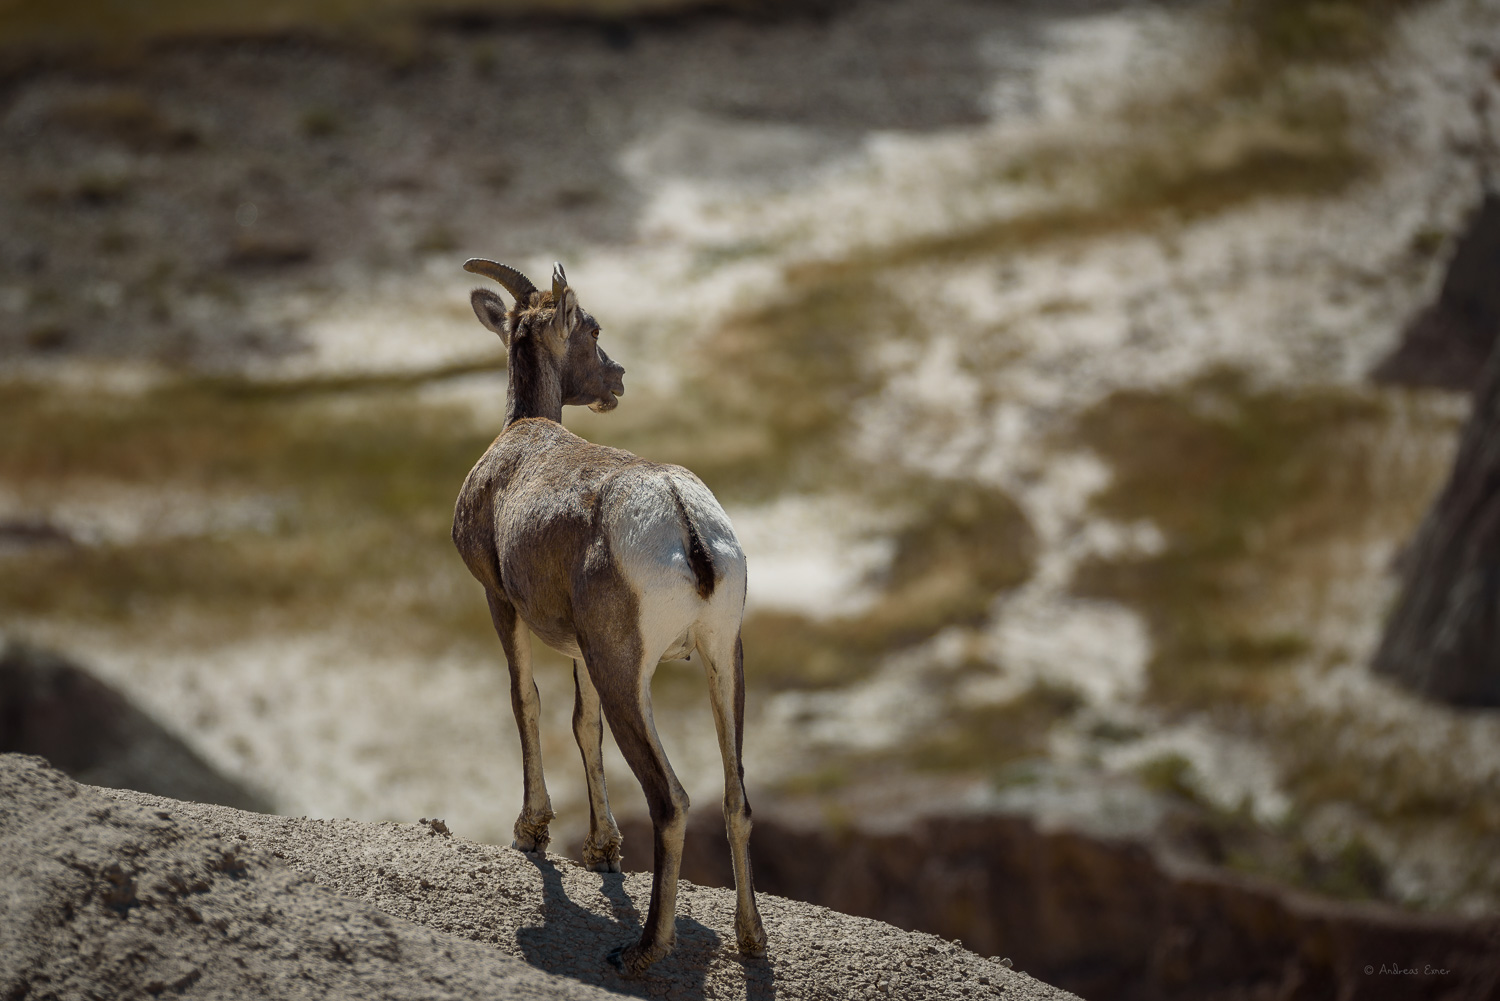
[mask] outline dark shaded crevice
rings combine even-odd
[[[38,754],[70,776],[85,783],[224,805],[257,812],[269,812],[271,806],[263,797],[221,774],[181,740],[132,704],[123,694],[78,665],[55,654],[12,641],[0,648],[0,753]]]
[[[1500,335],[1500,194],[1488,192],[1458,238],[1438,299],[1419,313],[1407,327],[1397,348],[1377,365],[1370,375],[1375,381],[1391,385],[1428,386],[1467,391],[1475,389],[1487,358]]]

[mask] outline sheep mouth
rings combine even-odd
[[[589,405],[590,409],[597,413],[609,412],[618,406],[618,397],[624,394],[623,372],[610,373],[605,383],[603,396]]]

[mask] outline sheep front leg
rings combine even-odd
[[[533,675],[529,630],[505,597],[491,590],[487,595],[493,623],[503,646],[509,667],[512,705],[522,745],[524,796],[523,808],[515,823],[513,847],[525,852],[544,852],[550,840],[548,826],[554,815],[544,780],[539,729],[540,701]]]

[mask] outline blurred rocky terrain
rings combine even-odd
[[[98,55],[14,69],[5,83],[6,112],[0,134],[1,211],[9,223],[0,239],[5,282],[0,317],[0,353],[12,364],[55,356],[148,360],[224,372],[316,348],[305,325],[356,287],[396,293],[432,268],[453,288],[453,264],[479,252],[510,260],[547,247],[560,254],[631,241],[646,193],[629,177],[622,156],[645,135],[661,134],[655,148],[638,152],[668,168],[681,163],[728,182],[788,176],[853,147],[872,129],[929,130],[982,120],[983,54],[966,40],[987,18],[981,5],[956,4],[936,19],[912,5],[881,4],[850,12],[833,43],[816,9],[767,21],[709,13],[658,22],[452,19],[393,48],[371,39],[257,38],[148,46],[113,62]],[[485,339],[450,337],[426,350],[484,357]],[[380,367],[380,353],[350,343],[339,367]],[[891,73],[922,81],[891,100]],[[450,304],[431,320],[458,316]]]
[[[976,952],[1024,956],[1028,972],[1087,997],[1127,999],[1345,998],[1492,998],[1500,987],[1500,919],[1413,914],[1387,905],[1332,900],[1196,861],[1168,842],[1094,836],[1073,828],[1046,826],[1032,815],[968,808],[960,798],[906,810],[887,789],[882,812],[851,809],[844,823],[830,823],[822,810],[796,801],[757,805],[751,855],[758,887],[849,913],[958,938]],[[699,885],[733,887],[722,819],[709,810],[694,816],[681,872]],[[650,824],[640,820],[622,827],[627,843],[649,844]],[[1377,976],[1371,971],[1397,966],[1422,972],[1408,977]]]
[[[240,809],[264,811],[270,809],[264,799],[219,774],[179,738],[145,715],[117,690],[93,677],[87,670],[52,653],[14,642],[0,647],[0,752],[38,755],[80,782],[219,804]]]

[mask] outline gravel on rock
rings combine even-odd
[[[536,968],[492,948],[393,917],[368,901],[331,891],[266,852],[251,848],[237,838],[203,831],[169,799],[145,803],[72,781],[38,757],[0,754],[0,997],[33,999],[186,997],[313,999],[371,998],[400,999],[604,999],[610,993]]]
[[[770,941],[766,959],[743,959],[734,948],[732,890],[680,885],[676,949],[639,980],[623,979],[604,959],[609,950],[636,937],[650,896],[649,874],[597,874],[567,859],[467,841],[436,822],[405,824],[287,818],[77,785],[36,758],[5,754],[0,765],[0,996],[85,996],[107,984],[115,997],[170,989],[190,995],[267,993],[282,996],[474,997],[479,996],[590,998],[617,992],[644,997],[723,999],[1068,999],[1071,995],[937,937],[765,894],[758,898]]]

